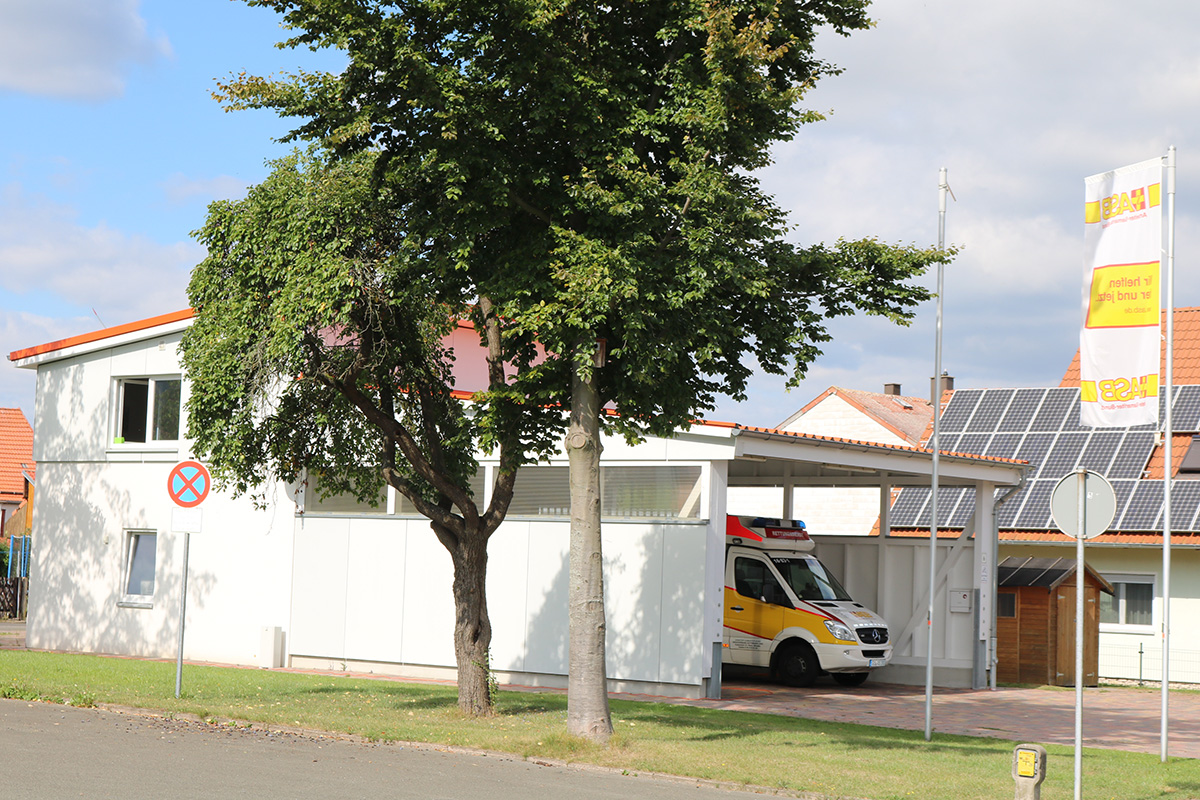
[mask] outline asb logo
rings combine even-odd
[[[1085,202],[1085,223],[1092,223],[1109,220],[1122,215],[1146,210],[1160,205],[1160,184],[1155,183],[1143,188],[1137,188],[1127,192],[1119,192],[1096,201]]]
[[[1158,396],[1158,374],[1150,374],[1145,376],[1094,381],[1083,381],[1081,385],[1081,398],[1083,402],[1123,402]]]

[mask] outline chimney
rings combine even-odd
[[[941,390],[939,393],[936,379],[931,377],[930,381],[931,389],[931,403],[935,403],[939,402],[941,394],[947,391],[952,391],[954,388],[954,378],[944,371],[941,378]]]
[[[883,394],[889,396],[901,396],[901,384],[897,383],[884,383]]]

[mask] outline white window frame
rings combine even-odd
[[[113,410],[108,450],[178,450],[185,423],[184,414],[183,380],[180,374],[166,374],[164,375],[137,375],[121,376],[114,379],[113,390]],[[154,422],[155,402],[158,392],[158,383],[179,382],[179,392],[178,428],[175,439],[154,439]],[[125,399],[125,387],[131,384],[140,384],[147,386],[145,429],[145,441],[141,442],[124,441],[123,423]]]
[[[1159,606],[1157,588],[1157,574],[1125,573],[1103,573],[1103,577],[1113,586],[1118,607],[1118,614],[1122,622],[1100,622],[1100,630],[1104,632],[1145,634],[1155,632],[1159,616]],[[1124,622],[1126,615],[1126,602],[1124,584],[1150,585],[1151,589],[1151,621],[1147,624],[1136,624]]]
[[[140,529],[129,529],[124,532],[122,543],[122,562],[119,606],[135,608],[153,608],[154,593],[158,586],[157,575],[158,557],[158,532],[154,530]],[[137,552],[137,543],[144,537],[154,537],[153,570],[150,593],[131,593],[129,589],[133,574]]]

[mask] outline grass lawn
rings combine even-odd
[[[382,680],[186,665],[182,699],[174,699],[175,665],[171,663],[8,650],[0,652],[0,696],[85,705],[113,704],[197,715],[219,724],[234,720],[348,733],[377,740],[440,743],[607,766],[632,772],[660,772],[834,796],[886,800],[904,798],[959,800],[1012,797],[1015,788],[1011,776],[1012,741],[937,734],[928,744],[920,732],[643,702],[613,701],[614,738],[608,747],[592,746],[565,733],[566,697],[557,693],[500,692],[496,716],[471,720],[458,713],[454,687]],[[1089,749],[1084,755],[1084,796],[1096,799],[1200,798],[1200,760],[1174,759],[1164,766],[1156,755]],[[1072,798],[1073,749],[1050,745],[1048,778],[1041,788],[1044,800]]]

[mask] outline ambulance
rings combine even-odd
[[[851,598],[835,577],[812,553],[814,546],[802,521],[731,515],[727,516],[723,662],[769,668],[774,677],[793,686],[809,686],[819,674],[828,673],[842,686],[861,686],[871,671],[887,665],[892,655],[888,625],[880,616]]]

